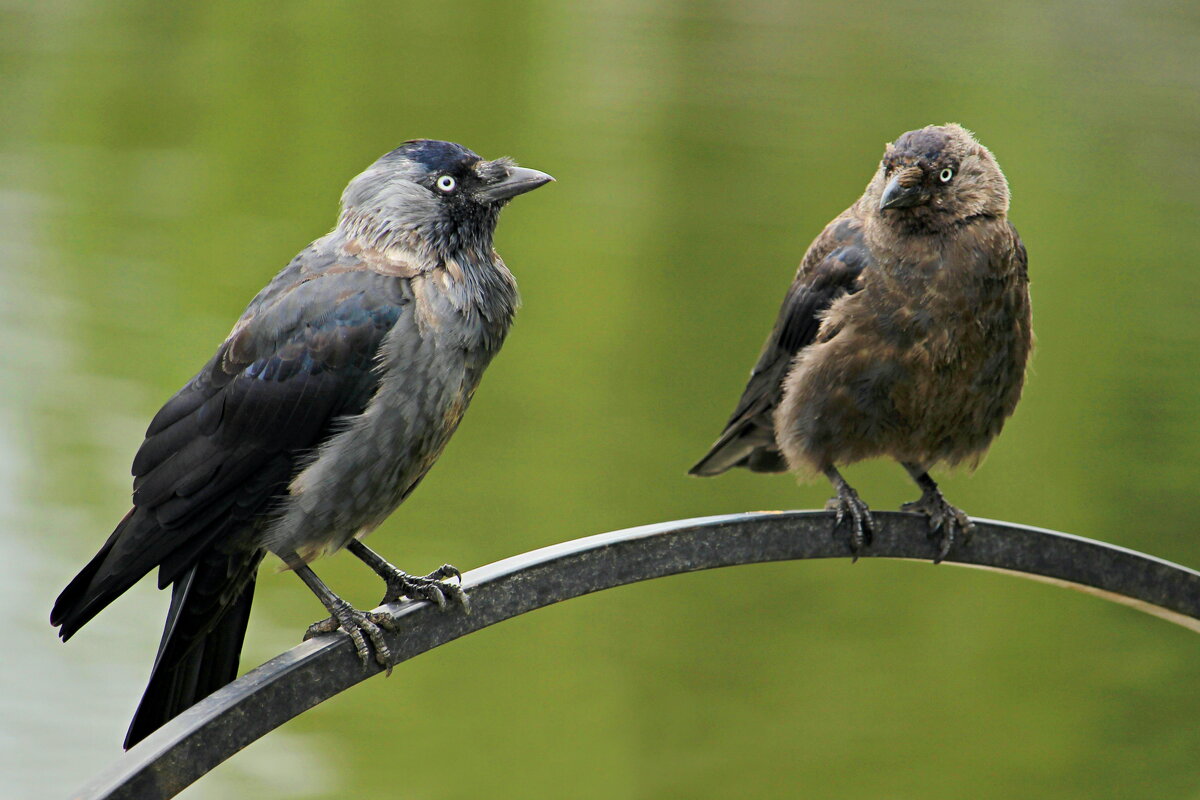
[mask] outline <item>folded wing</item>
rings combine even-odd
[[[839,296],[857,291],[859,277],[870,260],[859,222],[847,212],[833,221],[811,245],[785,298],[773,329],[769,335],[738,404],[717,441],[688,474],[713,477],[734,467],[744,467],[757,472],[781,472],[788,468],[775,442],[773,414],[782,396],[782,383],[797,353],[814,341],[824,313]]]

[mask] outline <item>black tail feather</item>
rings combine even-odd
[[[716,476],[734,467],[744,464],[746,459],[753,447],[736,440],[728,440],[723,437],[710,450],[705,456],[690,469],[688,474],[696,476],[707,477]]]
[[[128,749],[184,710],[236,678],[255,587],[255,572],[263,556],[262,552],[225,554],[209,552],[173,584],[171,604],[158,654],[146,689],[125,739],[124,747]]]
[[[754,472],[782,472],[787,470],[787,465],[775,442],[771,429],[756,425],[751,422],[740,422],[729,426],[701,460],[688,471],[690,475],[708,477],[719,475],[734,467],[745,467]]]
[[[108,563],[112,551],[128,527],[133,524],[137,508],[129,511],[94,557],[70,582],[57,598],[50,617],[51,625],[60,626],[59,636],[65,641],[121,594],[140,579],[150,567],[138,574],[132,573],[121,574]]]

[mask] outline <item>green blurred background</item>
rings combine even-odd
[[[973,514],[1071,531],[1200,566],[1197,526],[1200,252],[1200,7],[1193,2],[738,2],[166,4],[147,1],[7,3],[0,12],[0,473],[0,596],[10,634],[0,667],[0,768],[8,796],[62,796],[114,758],[152,661],[168,599],[146,580],[64,648],[46,622],[51,600],[127,510],[130,461],[152,412],[208,357],[252,295],[305,244],[331,228],[344,183],[378,156],[409,137],[445,138],[552,173],[559,183],[515,202],[502,218],[497,245],[520,281],[525,307],[459,432],[431,476],[370,542],[406,569],[425,571],[449,559],[464,569],[557,541],[654,521],[742,510],[821,507],[829,489],[780,476],[684,477],[730,412],[797,262],[814,234],[863,190],[887,141],[922,124],[961,121],[995,152],[1013,185],[1013,218],[1029,249],[1038,344],[1023,403],[978,473],[943,477],[949,497]],[[187,792],[189,798],[479,797],[1200,798],[1200,639],[1184,629],[1084,595],[993,574],[920,564],[845,561],[745,567],[630,586],[534,613],[451,644],[327,702],[236,757]],[[251,667],[294,643],[323,610],[297,580],[266,567],[243,662]],[[871,462],[846,472],[874,508],[893,508],[916,494],[898,466]],[[356,604],[372,605],[380,586],[352,557],[321,561],[317,572]]]

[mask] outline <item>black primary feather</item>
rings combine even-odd
[[[858,278],[871,258],[862,238],[861,226],[852,220],[840,219],[830,224],[814,243],[787,292],[773,328],[752,371],[742,395],[719,438],[701,460],[689,470],[689,475],[715,476],[735,467],[744,467],[757,472],[783,472],[788,468],[775,440],[773,416],[782,395],[782,382],[797,353],[814,341],[821,322],[821,316],[839,296],[856,291]]]

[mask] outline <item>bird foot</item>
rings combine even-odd
[[[944,560],[958,541],[967,542],[975,528],[974,524],[964,512],[948,503],[938,489],[924,491],[920,500],[903,504],[901,511],[923,513],[928,519],[928,537],[938,544],[938,552],[934,559],[935,564]]]
[[[838,495],[827,502],[826,509],[836,512],[835,523],[832,531],[835,536],[845,520],[850,519],[851,534],[849,544],[852,556],[852,562],[857,561],[860,551],[870,544],[876,531],[875,523],[868,506],[859,497],[854,489],[844,483],[837,488]]]
[[[461,587],[462,576],[460,571],[451,565],[446,564],[426,576],[414,576],[397,569],[391,574],[384,576],[387,588],[381,604],[396,602],[403,598],[434,602],[439,608],[446,609],[448,600],[459,604],[466,612],[470,613],[469,600],[466,593]],[[458,583],[446,582],[451,578],[457,579]]]
[[[389,676],[395,663],[391,652],[384,639],[383,630],[394,632],[399,629],[396,622],[390,615],[380,612],[365,612],[355,609],[348,603],[340,600],[330,606],[331,617],[311,625],[304,634],[304,640],[342,630],[349,635],[354,643],[358,657],[366,668],[373,648],[375,661],[381,666],[385,667]]]

